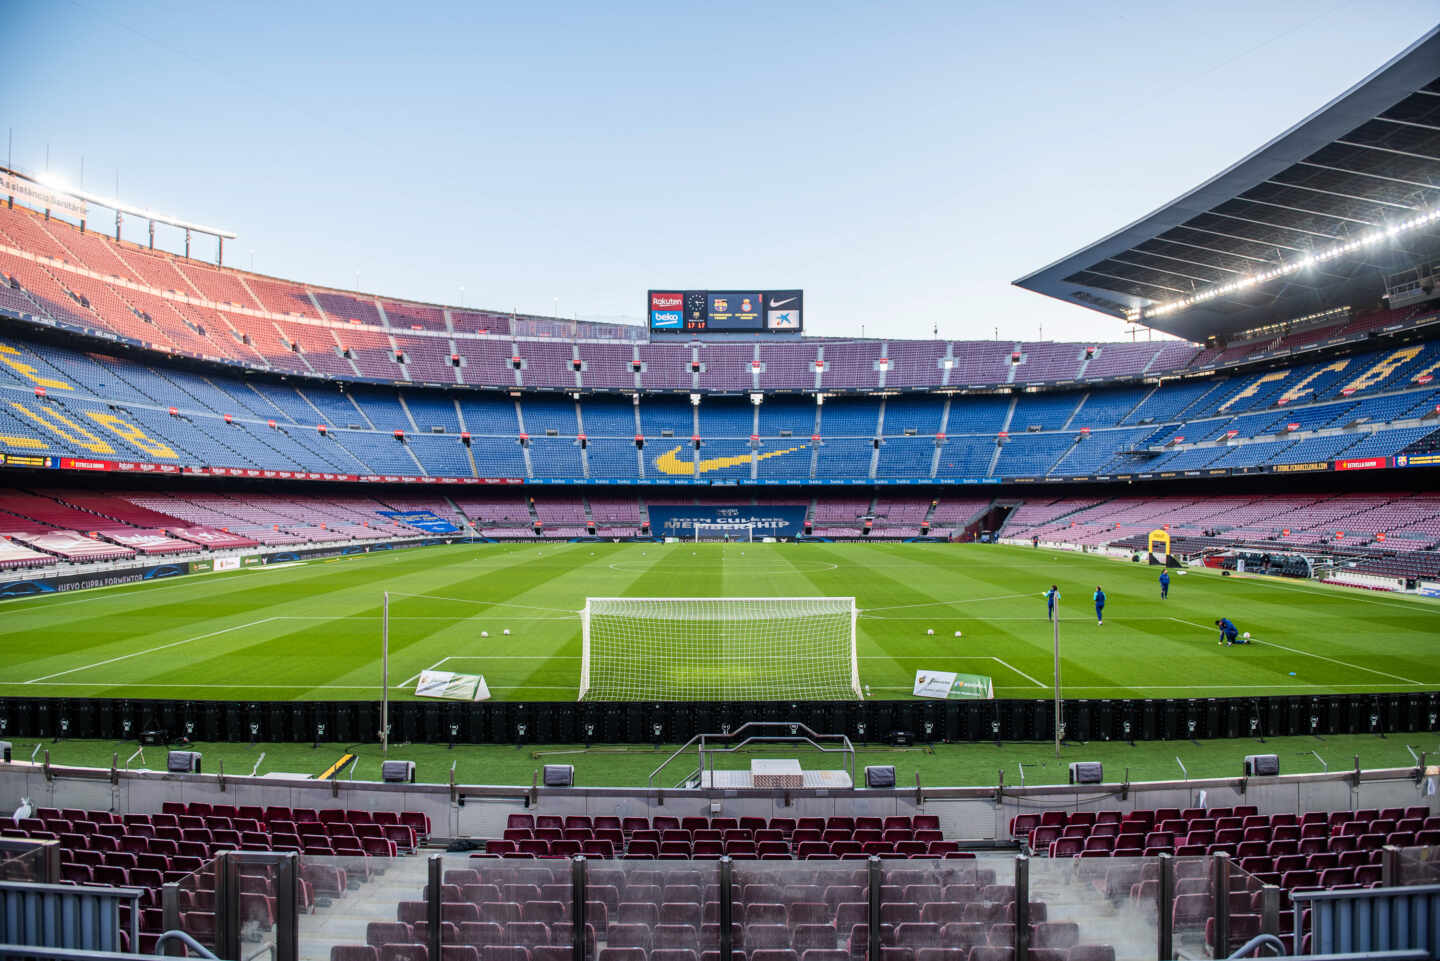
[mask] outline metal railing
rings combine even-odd
[[[669,756],[649,774],[648,786],[654,788],[657,777],[674,761],[693,747],[697,753],[697,766],[682,779],[682,784],[697,778],[703,785],[707,774],[714,775],[713,755],[735,754],[755,744],[790,744],[811,749],[823,754],[840,754],[844,756],[844,769],[854,786],[855,749],[848,736],[841,734],[819,734],[803,723],[774,721],[750,721],[729,733],[703,733],[693,737]],[[746,734],[753,729],[759,731],[781,730],[789,733],[778,734],[762,733]]]

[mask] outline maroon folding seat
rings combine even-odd
[[[128,886],[130,882],[127,869],[106,865],[92,867],[92,874],[96,884],[116,886]]]
[[[64,881],[85,885],[96,883],[93,874],[94,868],[90,865],[71,862],[64,862],[61,866],[61,876]]]
[[[648,955],[646,948],[636,947],[618,947],[608,946],[600,951],[597,961],[647,961]],[[535,959],[532,952],[532,961],[540,961]],[[718,952],[709,952],[715,954],[718,958]],[[738,955],[743,952],[734,952]]]
[[[460,925],[460,942],[470,945],[480,947],[505,943],[503,929],[500,923],[487,921],[483,922],[468,922]]]
[[[1051,858],[1075,857],[1084,850],[1084,842],[1077,838],[1059,838],[1049,844],[1048,855]]]
[[[418,838],[422,839],[428,837],[431,829],[430,818],[422,812],[403,811],[398,813],[399,823],[412,829]]]
[[[428,951],[425,945],[413,943],[407,944],[385,944],[379,947],[380,961],[428,961]]]
[[[791,818],[770,818],[767,824],[768,829],[781,831],[784,836],[788,837],[792,834],[796,827],[796,820]],[[1440,827],[1440,823],[1435,826]]]
[[[479,949],[478,954],[479,961],[530,961],[530,953],[527,948],[517,945],[489,945]],[[463,946],[473,953],[476,949],[470,946]],[[445,961],[453,961],[446,957]]]
[[[468,944],[457,944],[445,937],[442,932],[441,961],[482,961],[482,950]],[[524,952],[523,948],[514,949]],[[511,950],[508,946],[503,950]]]

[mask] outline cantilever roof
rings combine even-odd
[[[1015,281],[1017,286],[1116,316],[1139,310],[1146,325],[1197,341],[1341,305],[1373,303],[1384,291],[1384,276],[1440,256],[1440,222],[1435,221],[1380,242],[1331,257],[1326,252],[1440,208],[1440,27],[1436,27],[1370,76],[1304,120],[1200,186],[1137,221],[1060,260]],[[1217,294],[1213,290],[1282,267],[1278,277]],[[1198,298],[1185,307],[1161,306]]]

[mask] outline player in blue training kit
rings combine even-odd
[[[1103,611],[1106,601],[1106,597],[1101,587],[1097,585],[1096,591],[1093,596],[1098,625],[1103,626]]]
[[[1052,585],[1051,589],[1043,595],[1047,598],[1047,620],[1053,621],[1055,618],[1055,607],[1061,596],[1058,590],[1058,585]]]
[[[1159,580],[1161,591],[1161,600],[1168,599],[1168,591],[1170,584],[1170,577],[1167,571],[1162,571]]]
[[[1238,630],[1234,624],[1227,618],[1222,618],[1215,621],[1220,633],[1220,643],[1230,646],[1230,645],[1248,643],[1247,641],[1240,639]]]

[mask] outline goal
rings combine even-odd
[[[697,522],[694,526],[694,539],[695,543],[704,542],[753,542],[754,525],[750,523],[705,523]]]
[[[857,611],[853,597],[796,597],[788,598],[588,598],[582,612],[582,660],[578,699],[601,701],[744,700],[855,700],[861,698],[855,637]]]

